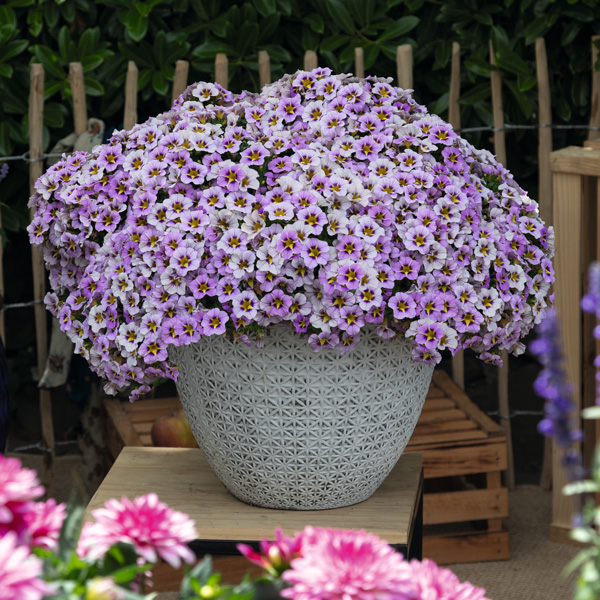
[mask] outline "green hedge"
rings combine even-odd
[[[454,40],[462,45],[462,127],[492,124],[490,98],[488,40],[493,40],[504,81],[506,122],[516,124],[536,123],[537,88],[535,76],[534,41],[539,35],[546,38],[550,71],[554,123],[588,123],[590,104],[590,41],[593,34],[600,32],[600,15],[596,0],[510,0],[481,2],[476,0],[148,0],[5,0],[0,10],[0,155],[22,154],[27,148],[27,107],[30,63],[41,62],[46,71],[45,149],[72,130],[68,62],[80,61],[84,68],[89,114],[103,118],[110,127],[121,126],[126,62],[133,59],[139,67],[139,116],[141,120],[168,107],[176,59],[190,60],[190,80],[212,79],[215,54],[223,51],[229,57],[231,90],[258,89],[257,51],[269,51],[273,79],[300,68],[305,50],[316,50],[320,63],[339,71],[352,71],[355,46],[364,47],[366,73],[394,77],[396,47],[407,42],[414,47],[415,98],[443,117],[447,112],[451,47]],[[9,230],[22,230],[27,221],[27,164],[12,162],[10,175],[0,186],[4,225]],[[508,145],[510,165],[520,181],[535,189],[537,132],[510,132]],[[579,131],[554,131],[555,147],[581,142],[585,134]],[[489,134],[471,134],[473,143],[490,146]]]

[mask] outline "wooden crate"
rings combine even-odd
[[[502,485],[501,472],[507,468],[507,445],[504,430],[480,410],[443,370],[436,370],[421,416],[406,451],[422,453],[425,479],[424,496],[424,519],[425,531],[423,555],[442,564],[509,559],[509,537],[501,519],[508,516],[508,489]]]
[[[480,411],[444,371],[436,369],[423,411],[406,451],[422,453],[425,479],[424,508],[425,537],[423,544],[423,555],[441,564],[509,559],[508,532],[503,528],[502,519],[508,516],[508,492],[501,482],[501,472],[507,468],[506,437],[501,427]],[[131,404],[107,397],[105,405],[108,416],[107,438],[110,454],[114,460],[124,446],[151,446],[150,431],[153,421],[166,412],[180,407],[179,398],[144,399]]]

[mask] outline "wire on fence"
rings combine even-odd
[[[35,300],[31,301],[18,303],[13,303],[4,305],[0,305],[0,314],[8,309],[29,307],[33,306],[37,304],[41,304],[45,301],[41,300]],[[0,302],[1,304],[1,299]]]
[[[43,452],[50,453],[54,452],[58,446],[62,446],[75,444],[79,443],[75,440],[69,440],[65,441],[57,441],[54,448],[47,448],[44,446],[42,440],[34,444],[25,445],[17,447],[11,450],[11,452],[23,452],[31,450],[38,450]]]
[[[489,411],[485,413],[489,416],[496,416],[504,420],[509,420],[515,417],[520,416],[540,416],[544,415],[544,410],[515,410],[511,411],[509,415],[504,415],[497,411]]]

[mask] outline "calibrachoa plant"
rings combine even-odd
[[[270,325],[283,323],[305,337],[315,352],[327,347],[349,352],[357,345],[365,324],[373,324],[382,338],[402,336],[412,341],[415,360],[439,363],[442,351],[472,348],[482,359],[499,365],[502,348],[519,355],[524,346],[518,340],[542,318],[552,280],[553,233],[539,218],[537,206],[489,152],[475,149],[446,123],[415,102],[410,93],[392,86],[389,80],[336,75],[322,68],[287,76],[257,93],[232,94],[216,84],[201,83],[190,86],[167,112],[125,131],[116,131],[107,144],[65,157],[38,179],[31,203],[36,212],[29,229],[31,243],[41,245],[53,288],[45,303],[94,370],[107,378],[109,394],[131,385],[132,399],[147,391],[157,377],[177,378],[177,367],[168,361],[168,346],[194,343],[200,336],[225,335],[242,342],[258,344]]]
[[[248,576],[236,586],[222,584],[220,574],[213,573],[210,556],[192,566],[196,559],[186,543],[199,537],[193,522],[185,514],[172,510],[151,494],[130,500],[109,500],[103,508],[92,511],[95,521],[82,525],[83,510],[72,502],[69,506],[36,502],[35,498],[43,492],[34,472],[23,468],[18,460],[0,455],[0,510],[5,528],[0,537],[0,600],[152,600],[155,594],[145,595],[145,586],[153,580],[149,569],[161,559],[176,568],[186,563],[178,600],[257,600],[280,597],[294,600],[486,600],[484,590],[467,583],[461,583],[451,571],[440,568],[431,561],[406,561],[384,541],[367,532],[308,527],[290,537],[277,530],[274,542],[263,540],[258,551],[240,543],[240,552],[263,569],[263,574],[253,578]]]

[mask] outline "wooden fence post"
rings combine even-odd
[[[267,51],[261,50],[258,53],[259,82],[260,89],[262,90],[263,87],[271,82],[270,57]]]
[[[412,46],[405,44],[397,47],[397,53],[396,57],[397,61],[397,72],[398,86],[403,89],[413,89],[413,55]]]
[[[364,53],[363,48],[359,47],[355,47],[355,75],[360,78],[364,78]]]
[[[87,113],[83,69],[81,63],[77,62],[69,63],[69,76],[73,103],[74,133],[78,136],[87,131]]]
[[[189,61],[179,60],[176,63],[173,82],[171,101],[171,106],[185,89],[187,87],[187,83],[189,71]]]
[[[535,48],[536,52],[536,65],[538,89],[539,136],[538,157],[539,181],[539,194],[538,201],[540,208],[540,215],[546,224],[551,226],[553,209],[552,196],[552,175],[550,167],[550,154],[552,150],[552,135],[551,122],[552,124],[550,90],[545,40],[541,38],[536,38]]]
[[[137,108],[138,69],[134,61],[129,61],[126,78],[125,91],[125,98],[123,124],[125,129],[129,130],[136,124],[138,119]]]
[[[228,88],[228,60],[226,54],[222,53],[218,53],[215,58],[215,82],[219,84],[226,89]]]
[[[498,388],[500,421],[507,437],[507,452],[508,464],[506,474],[507,487],[511,491],[515,489],[514,463],[508,392],[508,352],[504,350],[500,352],[504,364],[498,370]],[[500,73],[496,70],[491,70],[492,101],[494,128],[494,147],[497,160],[505,166],[507,165],[502,94]],[[491,39],[489,43],[490,65],[496,65]]]
[[[318,58],[316,52],[311,50],[307,50],[304,57],[304,70],[309,71],[318,68]]]
[[[595,64],[598,58],[599,51],[595,44],[600,39],[600,35],[594,35],[591,40],[591,47],[592,89],[591,104],[590,127],[600,128],[600,71],[595,71]],[[600,131],[594,131],[590,129],[588,136],[588,140],[596,139],[600,137]]]
[[[36,63],[31,65],[30,82],[29,115],[29,158],[35,162],[30,162],[30,190],[33,194],[36,180],[43,174],[43,161],[39,160],[43,154],[43,119],[44,97],[44,71],[42,65]],[[42,253],[36,249],[32,249],[33,291],[33,299],[37,302],[34,306],[36,332],[38,377],[41,377],[44,371],[47,357],[47,314],[43,301],[46,290],[45,270]],[[44,446],[43,470],[41,476],[42,484],[47,488],[51,480],[54,455],[54,431],[52,418],[51,395],[49,390],[40,389],[39,393],[42,434],[42,442]],[[33,219],[33,207],[29,213]]]

